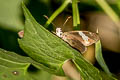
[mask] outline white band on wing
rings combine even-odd
[[[90,38],[83,33],[84,32],[79,31],[79,34],[87,45],[88,44],[91,43],[87,40]]]

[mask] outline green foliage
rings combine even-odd
[[[103,73],[101,70],[101,74],[104,79],[111,80],[116,80],[118,79],[114,78],[112,74],[109,70],[109,69],[106,64],[102,55],[102,51],[101,44],[100,40],[96,43],[95,44],[95,56],[98,63],[102,68],[104,71]],[[105,72],[105,73],[104,74],[104,72]]]
[[[111,75],[111,74],[102,56],[102,50],[100,40],[95,44],[95,52],[96,54],[95,55],[96,59],[103,69],[107,74]]]
[[[24,32],[24,36],[23,38],[18,40],[21,48],[31,57],[36,61],[43,65],[44,66],[40,66],[40,68],[47,71],[51,73],[53,73],[57,75],[64,75],[62,68],[63,63],[67,60],[69,59],[73,59],[78,66],[79,66],[79,70],[83,79],[87,80],[91,79],[92,80],[100,80],[101,78],[99,74],[99,71],[93,66],[85,60],[84,59],[80,53],[72,48],[66,43],[62,40],[48,31],[46,29],[36,22],[36,21],[32,16],[28,10],[25,6],[24,3],[22,6],[24,11],[25,17],[26,19]],[[94,75],[95,74],[97,75]]]
[[[65,60],[73,58],[72,55],[74,54],[64,45],[62,44],[65,42],[55,36],[51,33],[49,32],[39,24],[38,24],[27,9],[23,4],[23,8],[26,19],[24,32],[24,36],[23,38],[18,40],[21,48],[30,56],[35,60],[40,63],[42,63],[44,67],[43,68],[48,71],[54,73],[64,75],[61,69],[60,69]],[[64,56],[63,53],[66,53]]]
[[[120,0],[116,0],[118,1],[116,2],[119,9],[120,11]]]
[[[48,26],[55,18],[58,15],[66,8],[71,1],[72,0],[56,0],[57,2],[61,1],[63,3],[52,15],[46,23],[44,27],[41,25],[37,23],[45,24],[44,23],[46,19],[41,15],[49,15],[50,12],[52,12],[52,9],[50,8],[51,4],[50,5],[51,1],[49,0],[36,0],[36,2],[37,3],[33,3],[35,1],[33,0],[33,2],[32,6],[30,5],[27,7],[30,8],[30,12],[28,11],[26,7],[22,5],[24,11],[25,17],[26,18],[24,31],[25,31],[24,37],[22,39],[18,39],[20,46],[30,57],[25,57],[15,54],[17,53],[6,51],[0,48],[0,80],[40,80],[38,79],[45,80],[50,80],[51,76],[49,73],[52,73],[58,75],[64,75],[64,73],[62,69],[62,65],[64,64],[66,60],[71,59],[72,59],[81,75],[83,80],[99,80],[103,79],[108,80],[116,80],[110,75],[112,75],[109,70],[103,59],[102,54],[100,41],[95,44],[96,48],[96,58],[98,62],[103,69],[106,73],[100,71],[91,64],[86,61],[81,55],[80,53],[72,48],[62,40],[57,37],[48,31],[44,28]],[[0,3],[0,12],[1,10],[0,17],[0,47],[10,50],[13,50],[19,53],[18,44],[16,40],[17,36],[15,32],[19,31],[19,30],[23,29],[24,25],[23,24],[24,22],[22,14],[22,10],[20,6],[21,4],[21,0],[13,0],[9,2],[10,1],[1,0]],[[96,1],[107,14],[112,18],[115,23],[119,22],[119,18],[117,15],[108,4],[105,0],[96,0]],[[77,27],[80,23],[79,14],[80,7],[78,5],[77,7],[78,3],[79,0],[73,0],[72,6],[73,14],[73,25]],[[80,4],[80,6],[84,3],[85,4],[91,6],[98,7],[94,0],[81,0],[79,1],[84,2]],[[120,0],[117,0],[117,6],[120,10]],[[31,65],[37,68],[33,71],[30,70]],[[34,19],[30,13],[34,14],[32,15],[36,18]],[[40,70],[48,71],[44,72]],[[38,7],[39,3],[41,5]],[[37,5],[34,8],[33,6]],[[78,6],[79,7],[79,11],[78,8]],[[82,9],[84,9],[83,6]],[[37,10],[40,9],[39,11]],[[37,20],[38,22],[35,21]],[[8,31],[5,30],[10,30]]]
[[[65,0],[63,4],[56,10],[48,20],[45,25],[46,29],[50,23],[54,20],[56,16],[60,14],[67,6],[71,1],[72,0]]]
[[[40,80],[37,78],[40,78],[41,73],[38,74],[38,70],[37,72],[35,71],[34,70],[34,75],[32,71],[30,71],[32,72],[28,71],[28,67],[29,69],[30,65],[33,65],[37,67],[38,66],[40,66],[40,64],[34,61],[30,58],[29,57],[25,57],[15,54],[17,53],[7,51],[2,49],[0,49],[0,80],[34,80],[35,77],[37,79],[35,80]]]

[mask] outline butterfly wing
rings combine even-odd
[[[71,42],[69,43],[72,47],[77,49],[78,50],[82,53],[84,53],[87,49],[87,47],[83,45],[80,41],[75,39],[71,39]]]
[[[68,33],[69,32],[66,32],[62,34],[62,39],[69,44],[69,45],[78,50],[82,53],[84,53],[87,49],[87,47],[86,47],[82,44],[80,40],[79,41],[77,37],[73,35]]]
[[[71,31],[67,33],[70,33],[68,34],[73,36],[77,38],[76,39],[80,41],[84,46],[88,46],[92,45],[92,44],[97,42],[99,40],[99,36],[95,33],[94,33],[87,31]]]
[[[84,53],[87,49],[86,45],[87,46],[93,45],[92,44],[97,42],[99,40],[99,36],[95,33],[94,33],[87,31],[70,31],[68,32],[64,32],[62,35],[62,39],[68,43],[69,43],[69,45],[73,47],[74,48],[75,48],[81,52]]]

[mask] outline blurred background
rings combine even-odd
[[[116,75],[120,76],[120,62],[119,64],[120,58],[120,25],[119,21],[117,26],[115,23],[103,10],[96,2],[96,0],[80,0],[78,5],[80,14],[80,18],[81,22],[80,26],[81,30],[88,30],[92,32],[96,32],[97,28],[99,29],[99,35],[102,43],[103,55],[104,58],[111,72],[115,73]],[[22,11],[21,4],[22,0],[0,0],[0,48],[7,49],[5,50],[13,51],[21,55],[28,56],[20,49],[17,41],[18,35],[17,33],[24,28],[24,16]],[[65,1],[63,0],[24,0],[25,3],[31,13],[37,21],[38,22],[42,25],[44,25],[47,20],[43,15],[50,17],[55,10]],[[54,31],[55,26],[56,27],[62,27],[63,31],[69,31],[73,30],[73,27],[72,18],[64,25],[66,26],[62,26],[68,16],[72,16],[72,6],[73,5],[69,4],[60,15],[59,14],[53,22],[55,25],[56,26],[50,25],[47,30]],[[41,80],[64,80],[64,78],[59,78],[50,74],[46,72],[35,69],[36,70],[32,72],[40,73],[39,78],[37,79],[41,78]],[[120,16],[120,0],[107,0],[107,2],[117,15]],[[96,62],[95,65],[95,66],[99,67]],[[34,69],[32,66],[30,69]],[[35,77],[36,79],[38,78],[36,77]]]

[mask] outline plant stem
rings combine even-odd
[[[55,19],[55,17],[61,13],[71,1],[72,0],[65,0],[63,4],[56,10],[48,20],[45,25],[46,29],[48,27],[51,22]]]
[[[73,14],[73,26],[75,26],[75,27],[79,25],[80,23],[79,11],[77,2],[79,1],[75,0],[72,0],[72,4]]]
[[[120,0],[117,0],[116,3],[118,7],[119,11],[120,9]]]

